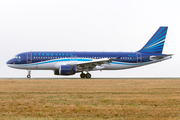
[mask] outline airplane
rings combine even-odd
[[[80,76],[82,78],[91,78],[91,76],[90,71],[105,70],[119,70],[126,69],[143,66],[146,65],[163,61],[171,58],[173,54],[162,54],[163,49],[165,41],[167,31],[168,27],[164,26],[161,26],[144,46],[139,51],[133,52],[75,52],[59,51],[61,52],[41,51],[26,52],[18,54],[13,58],[7,61],[7,66],[18,69],[24,69],[28,71],[28,73],[27,78],[31,78],[31,70],[52,70],[54,71],[54,75],[63,75],[67,76],[69,75],[73,75],[77,73],[81,73]]]

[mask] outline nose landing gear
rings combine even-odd
[[[82,72],[80,75],[81,78],[91,78],[91,74],[89,73],[86,74]]]
[[[28,73],[27,78],[31,78],[31,70],[28,70]]]

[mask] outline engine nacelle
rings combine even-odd
[[[76,66],[72,65],[61,65],[59,68],[59,70],[55,70],[54,73],[54,75],[72,75],[76,73]]]

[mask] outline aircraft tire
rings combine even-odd
[[[27,75],[27,78],[31,78],[31,76],[29,75]]]
[[[91,74],[89,73],[87,73],[86,76],[86,78],[91,78]]]
[[[80,75],[81,78],[85,78],[86,76],[86,74],[82,73]]]

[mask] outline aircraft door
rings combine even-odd
[[[142,61],[142,55],[139,53],[136,54],[137,58],[137,63],[141,63]]]
[[[27,63],[31,63],[32,61],[32,53],[27,53]]]
[[[73,55],[75,56],[71,55],[70,57],[70,61],[77,61],[77,55]]]

